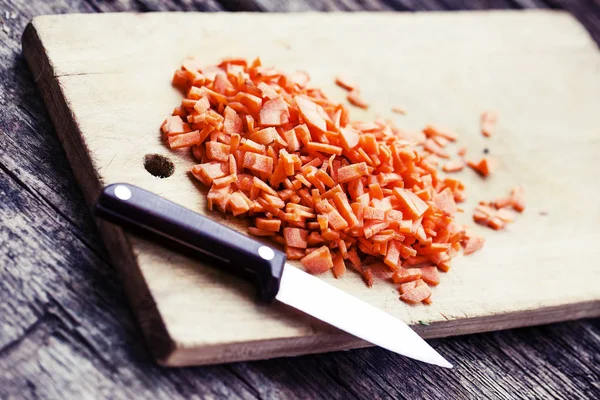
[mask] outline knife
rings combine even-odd
[[[267,302],[277,300],[308,314],[366,341],[402,355],[428,363],[448,368],[453,367],[404,322],[287,263],[283,252],[263,244],[195,212],[133,185],[118,183],[107,186],[103,189],[95,205],[96,216],[125,227],[147,232],[203,253],[216,260],[230,272],[251,281],[256,287],[261,300]]]

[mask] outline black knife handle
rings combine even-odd
[[[195,212],[138,187],[123,183],[116,183],[104,188],[95,205],[95,214],[99,217],[123,226],[145,231],[179,243],[206,254],[228,264],[228,270],[236,275],[250,280],[257,286],[259,297],[265,301],[272,301],[278,292],[286,258],[284,253],[265,245]]]

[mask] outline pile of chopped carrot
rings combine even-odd
[[[320,90],[308,87],[309,77],[303,72],[288,74],[262,65],[260,60],[227,59],[216,66],[203,66],[194,59],[187,59],[173,77],[173,84],[185,94],[183,101],[163,123],[162,130],[171,149],[190,147],[199,163],[192,168],[192,175],[209,188],[207,199],[209,209],[251,218],[250,234],[267,237],[284,246],[288,260],[299,260],[310,273],[321,273],[331,270],[338,279],[349,268],[358,272],[369,286],[373,284],[374,272],[386,269],[391,282],[397,285],[403,301],[413,304],[431,302],[431,287],[440,283],[439,271],[449,271],[451,260],[463,247],[467,255],[482,247],[484,241],[454,220],[459,209],[456,203],[465,199],[463,184],[457,179],[441,177],[436,168],[439,158],[449,158],[444,146],[458,138],[453,132],[430,126],[416,136],[403,131],[389,121],[377,120],[371,123],[351,121],[346,106],[328,99]],[[369,106],[359,97],[355,84],[341,77],[336,82],[350,91],[349,100],[360,108]],[[447,164],[444,169],[454,171],[464,168],[464,161],[460,166]]]

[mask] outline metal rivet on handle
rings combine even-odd
[[[274,252],[270,247],[266,246],[260,246],[258,250],[258,255],[259,253],[260,257],[266,260],[271,260],[275,257],[275,253]]]
[[[119,185],[115,187],[114,192],[115,196],[120,199],[123,200],[128,200],[131,198],[132,194],[129,188],[125,186]]]

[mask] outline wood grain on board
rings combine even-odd
[[[207,211],[201,187],[186,173],[193,162],[187,151],[172,152],[163,145],[158,127],[181,97],[169,84],[172,73],[186,56],[196,56],[211,64],[227,56],[261,57],[264,63],[286,70],[303,69],[334,99],[343,99],[344,92],[333,85],[333,77],[341,71],[358,79],[364,97],[373,104],[369,112],[352,110],[353,119],[373,119],[377,114],[396,119],[399,125],[414,130],[431,121],[456,129],[473,157],[481,156],[485,147],[499,162],[497,171],[485,181],[469,171],[461,175],[467,186],[466,221],[477,200],[498,198],[518,183],[526,188],[529,208],[504,232],[481,231],[488,240],[484,249],[475,255],[458,259],[433,292],[434,305],[411,307],[400,302],[395,288],[384,282],[367,289],[358,276],[349,273],[341,280],[322,278],[413,325],[425,337],[442,337],[600,315],[600,271],[597,265],[600,209],[588,206],[600,193],[600,187],[589,184],[600,179],[598,134],[600,97],[600,54],[585,30],[569,15],[552,12],[488,12],[447,14],[192,14],[121,14],[36,17],[24,33],[23,50],[88,203],[93,202],[103,185],[120,181],[135,184],[243,231],[239,222]],[[155,355],[165,365],[202,364],[319,352],[367,345],[363,342],[285,306],[257,304],[252,287],[199,262],[101,222],[100,230],[124,281],[133,308]],[[143,168],[144,155],[157,153],[167,156],[177,165],[173,177],[156,179]],[[483,139],[478,130],[479,113],[489,107],[501,115],[495,137]],[[388,110],[398,104],[409,110],[407,116],[395,116]]]

